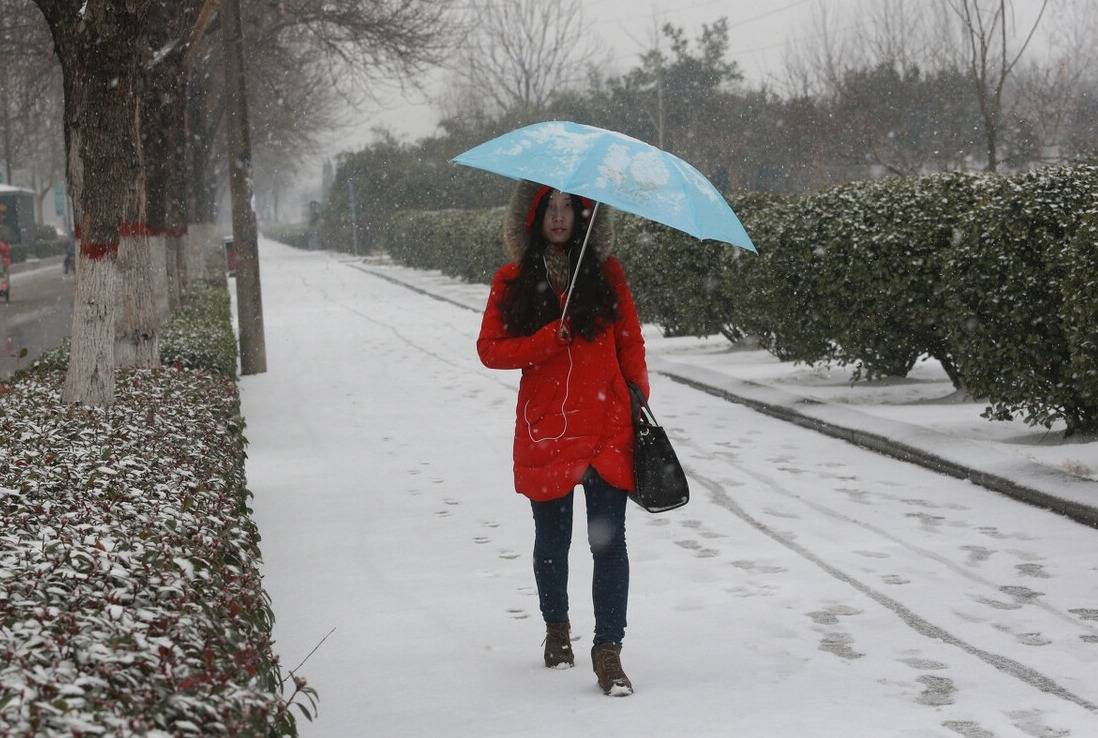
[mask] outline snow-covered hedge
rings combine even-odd
[[[990,402],[986,416],[1007,419],[1021,412],[1027,423],[1048,426],[1058,419],[1066,422],[1069,430],[1098,430],[1098,394],[1093,372],[1098,361],[1095,343],[1095,302],[1098,298],[1098,274],[1095,253],[1098,248],[1093,219],[1098,201],[1098,167],[1082,166],[1070,168],[1052,168],[998,179],[966,220],[963,234],[948,257],[944,277],[953,333],[967,389]]]
[[[229,295],[224,288],[207,282],[197,282],[191,286],[191,298],[187,304],[162,324],[159,339],[159,351],[162,364],[169,367],[202,369],[235,378],[238,360],[235,335],[231,324]],[[67,367],[69,349],[67,340],[60,346],[43,354],[33,366],[41,370],[63,370]]]
[[[0,388],[0,698],[0,733],[23,736],[117,735],[126,736],[295,735],[297,729],[289,708],[315,696],[301,680],[283,676],[270,648],[272,613],[259,574],[258,533],[251,519],[244,475],[245,442],[235,379],[218,367],[128,371],[118,377],[115,405],[106,411],[61,403],[63,351]],[[220,333],[196,331],[191,337]]]
[[[855,182],[800,199],[781,209],[771,209],[753,233],[761,244],[759,260],[742,285],[750,301],[742,313],[744,330],[763,336],[765,345],[782,358],[809,362],[826,361],[855,365],[855,377],[904,376],[920,355],[938,358],[957,385],[961,379],[948,327],[948,312],[944,301],[943,264],[987,179],[965,174],[938,174],[924,177]]]
[[[616,250],[628,276],[642,320],[659,324],[667,335],[692,335],[701,336],[721,333],[734,342],[744,335],[740,327],[743,311],[750,306],[744,301],[744,273],[755,257],[737,248],[714,242],[701,242],[674,229],[624,213],[617,213],[616,218],[617,241]],[[732,206],[750,233],[754,233],[771,206],[784,200],[781,196],[770,194],[751,194],[733,199]]]
[[[501,238],[503,207],[481,210],[408,211],[397,212],[389,221],[384,232],[384,241],[389,254],[400,263],[420,269],[437,269],[448,275],[474,282],[488,283],[497,269],[506,261]]]
[[[190,302],[162,325],[159,343],[160,358],[163,364],[191,368],[203,368],[230,377],[235,377],[237,366],[237,352],[235,335],[232,328],[230,314],[231,307],[228,292],[222,287],[203,282],[192,284]]]
[[[920,356],[938,358],[953,380],[989,402],[988,416],[1005,418],[1020,412],[1028,423],[1048,425],[1063,418],[1071,429],[1098,429],[1098,355],[1095,348],[1098,313],[1097,167],[1081,165],[1005,177],[950,173],[911,178],[852,183],[804,197],[745,196],[732,202],[759,249],[758,257],[721,245],[702,243],[665,227],[629,215],[617,214],[618,248],[644,320],[656,323],[668,334],[723,334],[732,340],[749,333],[781,360],[853,364],[856,378],[906,374]],[[487,281],[503,259],[499,243],[500,211],[398,212],[385,232],[384,247],[398,261],[416,268],[431,268],[472,281]]]

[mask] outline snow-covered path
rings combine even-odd
[[[681,510],[655,517],[630,506],[627,525],[632,571],[630,611],[623,661],[638,690],[630,699],[609,699],[596,689],[587,654],[591,629],[590,559],[578,510],[570,589],[578,668],[551,672],[540,665],[542,628],[530,565],[532,522],[527,502],[511,491],[510,452],[517,373],[484,370],[474,352],[480,316],[367,275],[336,254],[302,252],[264,241],[262,259],[269,373],[240,381],[249,445],[248,475],[265,561],[265,582],[275,609],[277,649],[287,667],[296,665],[330,629],[336,630],[301,670],[321,694],[320,717],[302,728],[303,736],[596,736],[897,737],[1094,736],[1098,725],[1098,532],[961,482],[775,420],[654,376],[652,407],[671,433],[692,478],[693,501]]]

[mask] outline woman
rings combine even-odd
[[[592,202],[526,181],[517,188],[504,228],[504,242],[512,261],[495,274],[477,345],[482,362],[491,369],[522,369],[516,415],[514,466],[516,491],[530,498],[535,525],[534,572],[547,631],[544,646],[544,663],[551,668],[574,666],[568,615],[567,581],[574,485],[584,485],[589,543],[594,559],[593,599],[596,620],[591,662],[603,693],[625,696],[634,690],[619,661],[626,623],[629,571],[624,525],[627,495],[634,487],[632,468],[633,444],[629,382],[638,386],[647,398],[649,389],[643,341],[635,307],[620,262],[609,254],[613,236],[605,213],[596,218],[565,321],[559,319],[591,215]]]

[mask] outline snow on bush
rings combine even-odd
[[[1090,370],[1095,364],[1093,309],[1096,279],[1094,227],[1086,225],[1098,201],[1098,166],[1051,168],[1000,178],[966,219],[963,238],[953,247],[946,269],[947,298],[954,321],[951,332],[958,347],[966,388],[989,403],[985,417],[1007,420],[1020,414],[1027,424],[1049,427],[1058,420],[1066,421],[1068,435],[1078,431],[1098,431],[1098,395]]]
[[[312,690],[296,677],[284,680],[270,646],[271,610],[259,576],[258,533],[251,519],[244,474],[244,425],[232,372],[174,368],[120,372],[113,408],[97,409],[61,403],[64,351],[58,351],[8,385],[0,385],[0,685],[0,733],[20,736],[137,735],[296,735],[290,705],[314,698]],[[213,327],[180,336],[218,335]]]
[[[642,319],[673,335],[722,333],[732,341],[748,333],[781,360],[855,365],[854,379],[906,374],[920,356],[938,358],[954,383],[989,401],[986,417],[1049,426],[1062,417],[1070,432],[1098,430],[1098,267],[1098,166],[1079,165],[1003,177],[952,173],[851,183],[799,198],[753,193],[731,200],[758,248],[758,256],[742,254],[733,247],[702,242],[650,221],[617,212],[618,253],[625,266]],[[471,281],[486,282],[505,259],[500,244],[501,209],[478,211],[404,211],[391,218],[383,244],[394,260],[414,268],[433,269]]]

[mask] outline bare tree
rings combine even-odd
[[[1015,25],[1013,0],[942,0],[956,15],[962,26],[964,44],[967,51],[967,65],[983,119],[987,161],[986,171],[998,171],[1004,123],[1003,95],[1007,82],[1032,40],[1050,0],[1042,0],[1039,13],[1017,50],[1012,50],[1009,39],[1011,26]]]
[[[842,20],[824,0],[820,0],[813,8],[805,37],[787,41],[783,57],[783,69],[781,83],[788,95],[794,98],[804,98],[833,95],[838,91],[845,72],[858,64],[858,55],[862,53],[850,32],[857,24],[842,24]]]
[[[321,137],[341,125],[340,108],[359,108],[370,102],[377,87],[412,84],[426,68],[440,63],[448,47],[452,0],[348,0],[336,4],[326,0],[242,0],[242,10],[249,40],[247,80],[255,161],[256,190],[261,193],[272,192],[280,171],[292,169],[319,151]],[[217,203],[226,183],[224,136],[225,100],[221,69],[224,57],[219,39],[208,34],[195,53],[188,103],[191,228],[206,227],[215,220]]]
[[[1013,87],[1013,95],[1022,116],[1035,127],[1039,140],[1045,145],[1040,157],[1047,161],[1059,160],[1068,153],[1066,145],[1072,123],[1081,113],[1083,101],[1088,98],[1088,86],[1093,80],[1093,70],[1098,54],[1098,18],[1094,15],[1092,0],[1063,0],[1058,12],[1049,18],[1049,24],[1044,35],[1048,52],[1042,60],[1031,60],[1016,71]]]
[[[473,94],[491,104],[493,114],[508,112],[526,114],[547,104],[555,92],[581,78],[586,65],[595,57],[596,49],[584,20],[580,0],[469,0],[469,14],[473,20],[464,37],[453,72]]]

